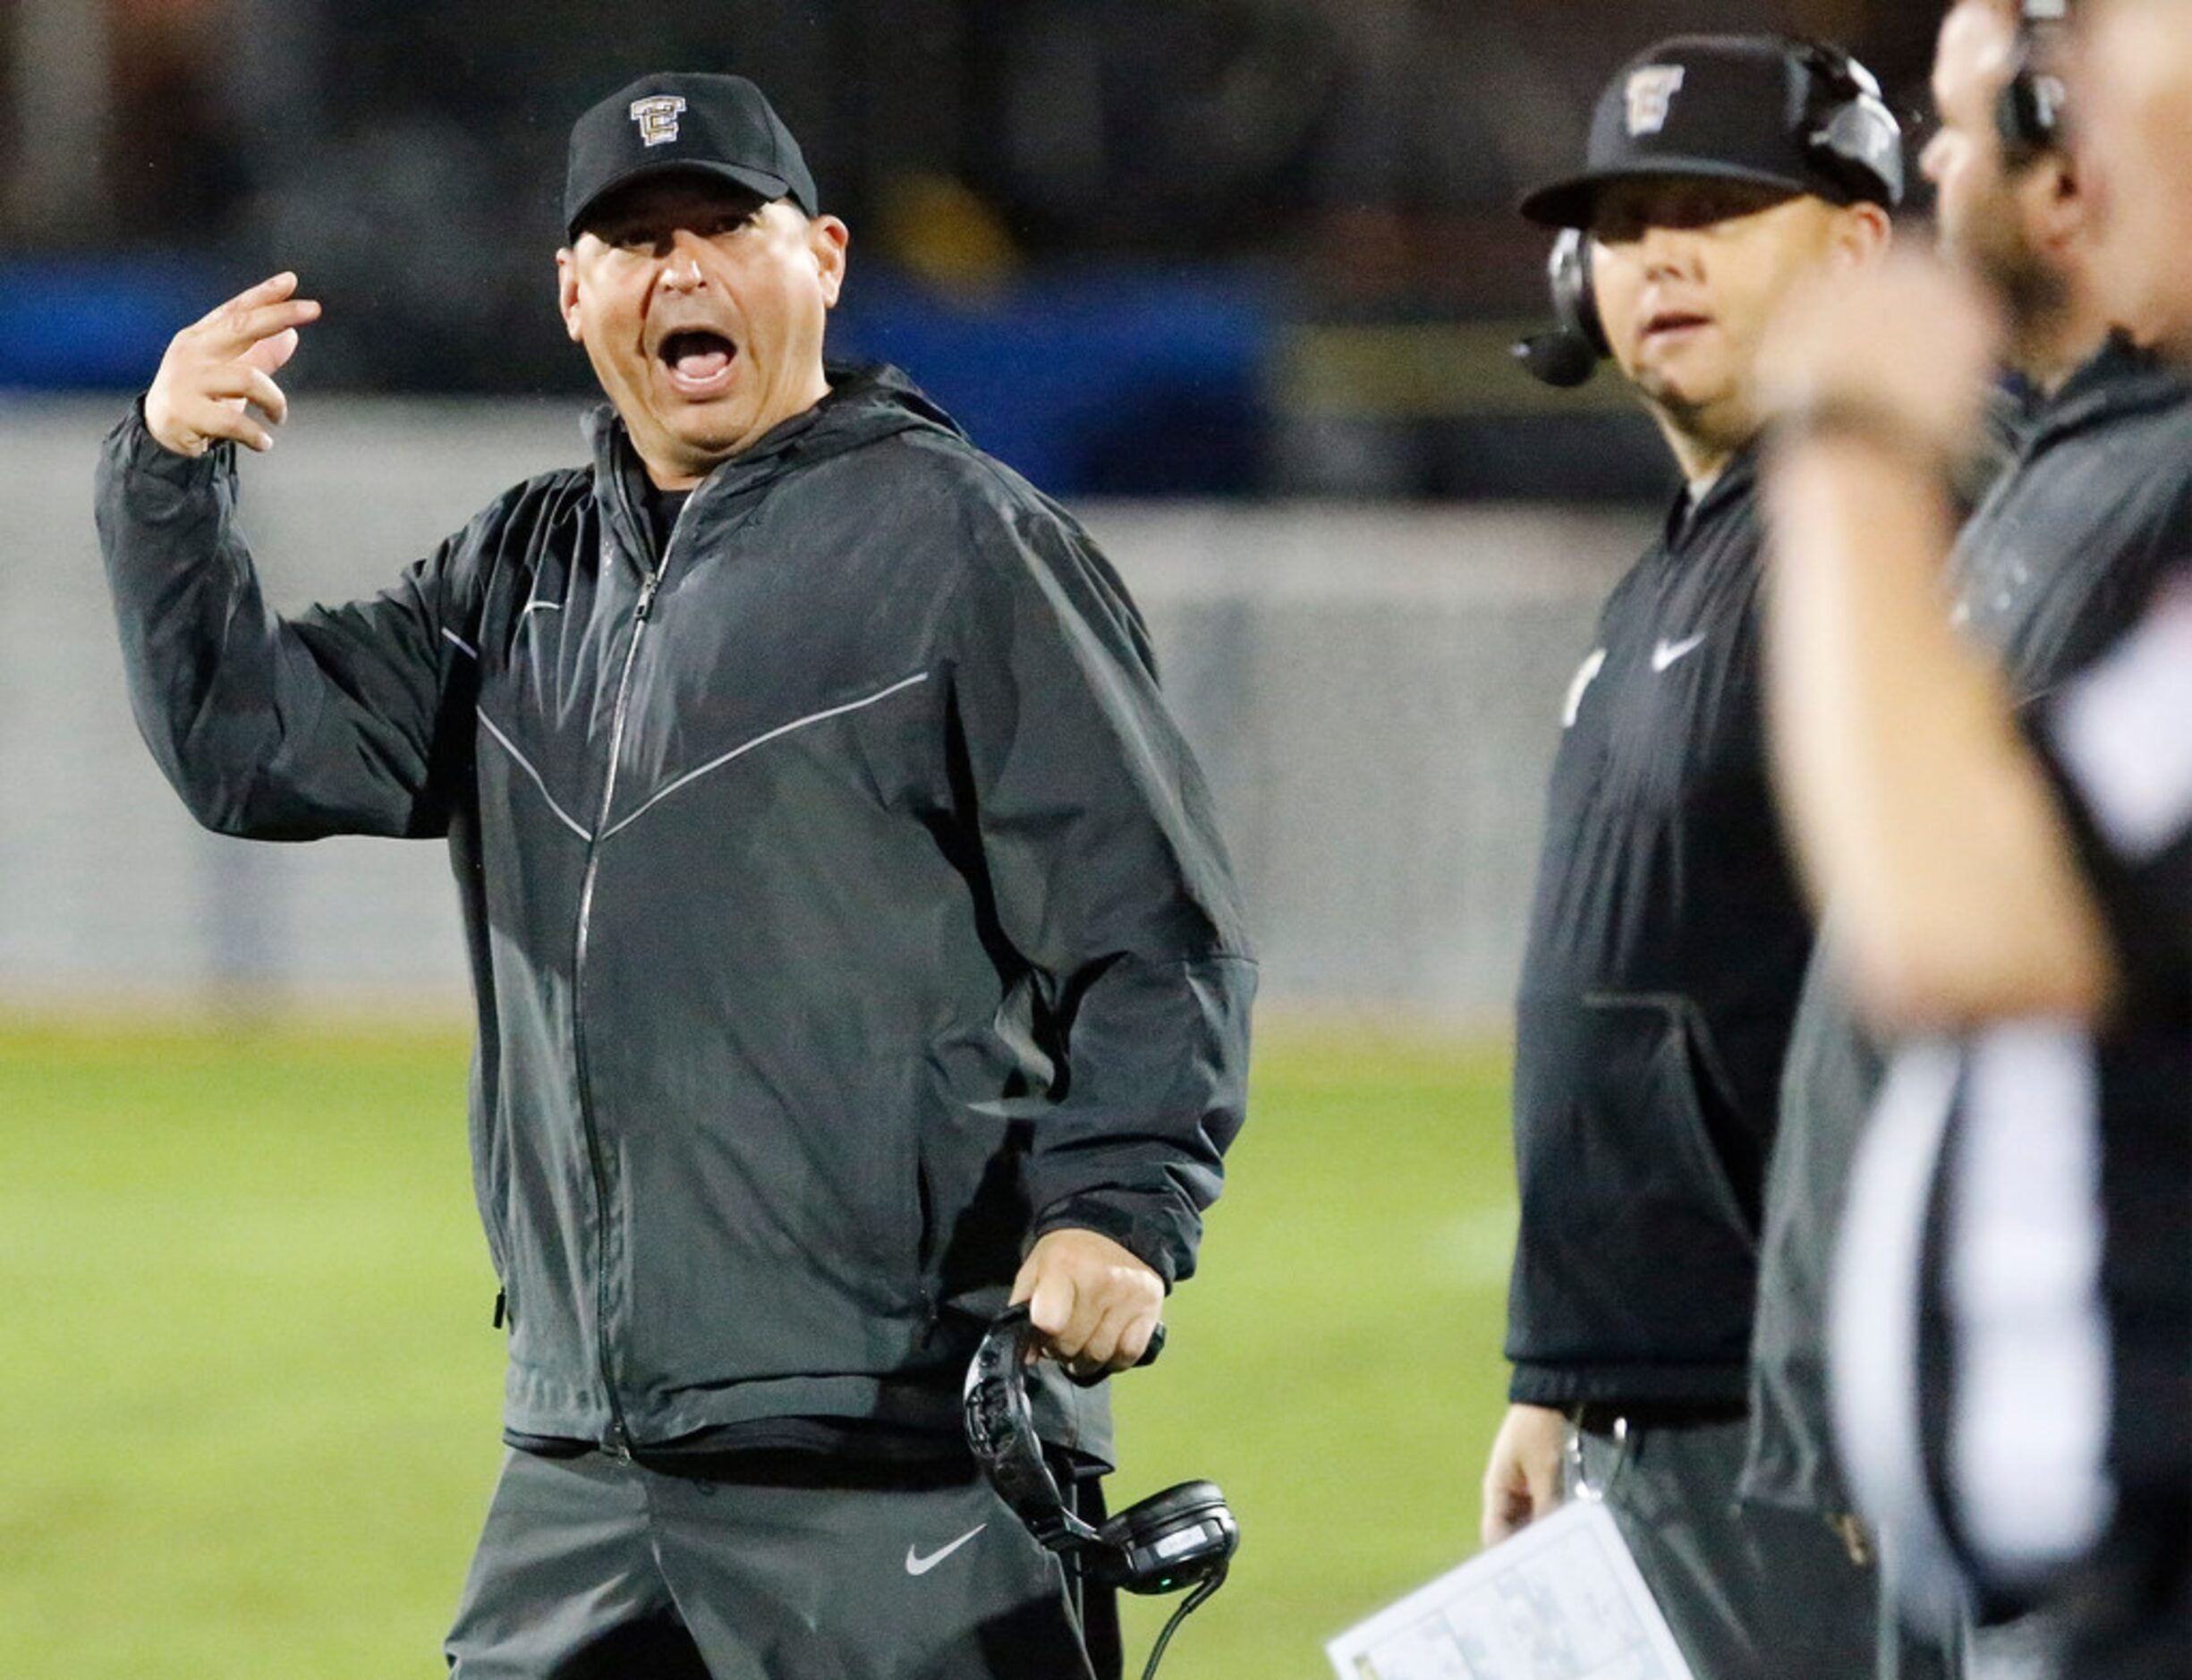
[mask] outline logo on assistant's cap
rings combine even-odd
[[[1668,121],[1673,98],[1683,84],[1686,69],[1679,65],[1647,65],[1631,72],[1626,84],[1627,129],[1632,138],[1661,133]]]
[[[687,107],[687,102],[682,96],[657,95],[636,99],[629,106],[629,115],[637,125],[644,146],[650,148],[677,140],[679,133],[678,117]]]

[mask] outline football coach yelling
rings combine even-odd
[[[1837,48],[1769,37],[1691,37],[1660,43],[1619,72],[1595,109],[1586,170],[1528,196],[1523,212],[1551,226],[1585,231],[1583,319],[1654,417],[1686,483],[1651,548],[1615,589],[1567,697],[1518,1005],[1513,1110],[1522,1217],[1510,1291],[1511,1408],[1485,1472],[1485,1540],[1496,1541],[1577,1492],[1607,1501],[1699,1680],[1845,1680],[1872,1668],[1874,1582],[1817,1516],[1737,1509],[1763,1169],[1775,1135],[1779,1073],[1814,932],[1779,831],[1769,784],[1760,693],[1761,539],[1749,379],[1769,318],[1797,282],[1857,271],[1884,250],[1902,182],[1902,136],[1869,73]]]
[[[1049,1352],[1083,1379],[1133,1365],[1150,1344],[1168,1287],[1188,1274],[1242,1110],[1253,971],[1205,784],[1160,696],[1144,626],[1115,573],[1070,517],[990,457],[895,370],[824,362],[824,323],[847,277],[847,229],[822,210],[796,141],[750,81],[717,75],[651,75],[593,106],[573,130],[557,275],[561,316],[609,401],[590,420],[592,462],[512,488],[375,598],[281,620],[267,607],[237,522],[237,445],[267,450],[289,408],[275,378],[319,311],[286,273],[243,292],[175,336],[148,394],[105,445],[97,509],[136,716],[157,760],[196,818],[218,832],[280,841],[360,833],[447,841],[480,1006],[470,1116],[477,1199],[510,1321],[504,1471],[446,1651],[461,1680],[596,1675],[787,1680],[1097,1676],[1117,1671],[1108,1604],[1087,1600],[981,1481],[959,1435],[959,1384],[981,1330],[1008,1301],[1027,1301]],[[1088,1514],[1110,1449],[1104,1390],[1044,1382],[1037,1421]]]

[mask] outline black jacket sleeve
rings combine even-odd
[[[1048,1103],[1035,1126],[1027,1173],[1034,1236],[1064,1226],[1092,1229],[1120,1243],[1172,1282],[1193,1271],[1203,1211],[1219,1193],[1222,1155],[1244,1120],[1250,1007],[1256,982],[1231,874],[1203,778],[1160,697],[1144,629],[1121,583],[1085,534],[1048,505],[980,509],[968,539],[973,557],[947,630],[953,700],[969,774],[976,835],[1002,932],[1032,972],[1041,1031],[1057,1069]]]
[[[200,822],[219,832],[265,839],[305,839],[342,833],[422,836],[446,833],[450,795],[446,769],[467,734],[475,660],[455,581],[464,539],[453,539],[377,598],[281,620],[268,609],[236,520],[237,479],[233,445],[222,444],[196,460],[166,452],[147,430],[140,404],[106,439],[96,482],[98,521],[136,722],[159,765]]]

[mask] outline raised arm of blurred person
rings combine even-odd
[[[2067,61],[2062,31],[2009,0],[1951,0],[1943,9],[1931,81],[1935,124],[1920,162],[1934,188],[1934,244],[1947,268],[1977,285],[2001,312],[2001,380],[1989,394],[1977,437],[1988,446],[1955,493],[1957,531],[1938,575],[1937,607],[1967,648],[2001,675],[2000,696],[2019,708],[2062,686],[2137,620],[2160,578],[2192,549],[2192,387],[2154,350],[2118,327],[2144,315],[2120,306],[2103,284],[2104,192],[2077,141],[2090,133],[2089,112],[2052,78]],[[1759,1268],[1759,1309],[1752,1351],[1752,1435],[1742,1489],[1748,1500],[1833,1514],[1855,1508],[1843,1456],[1835,1447],[1825,1347],[1835,1234],[1865,1128],[1892,1058],[1853,988],[1833,906],[1807,976],[1783,1071],[1780,1125],[1768,1174]],[[2011,1650],[2026,1636],[2006,1628],[1961,1628],[1943,1643],[1913,1630],[1899,1651],[1883,1650],[1882,1673],[1938,1662],[1955,1645]],[[1869,556],[1879,542],[1869,529],[1896,496],[1866,491],[1856,542]],[[1899,321],[1854,323],[1856,355]],[[1922,374],[1933,345],[1903,364]],[[1818,522],[1804,518],[1801,536],[1820,539]],[[1950,947],[1929,945],[1917,956],[1947,955]]]
[[[1771,539],[1769,679],[1777,770],[1805,869],[1834,903],[1841,954],[1862,1004],[1906,1041],[1894,1055],[1839,1201],[1827,1335],[1837,1458],[1881,1548],[1903,1620],[1938,1634],[2017,1607],[2046,1672],[2118,1680],[2181,1676],[2192,1639],[2186,1557],[2192,1271],[2192,604],[2186,597],[2181,399],[2158,391],[2111,445],[2083,430],[2087,471],[2053,474],[2050,500],[2068,516],[2014,522],[1991,504],[1997,596],[2023,588],[2042,526],[2075,590],[2106,578],[2122,587],[2077,633],[2010,647],[2005,683],[1941,621],[1936,590],[1946,523],[1928,475],[1965,424],[1996,335],[1983,309],[1930,273],[1904,273],[1791,310],[1763,373],[1762,410],[1780,423],[1766,475]],[[2176,0],[2078,6],[2089,70],[2073,88],[2077,180],[2103,214],[2094,275],[2114,319],[2182,363],[2192,306],[2181,259],[2192,212],[2185,91],[2192,86],[2192,29]],[[2135,628],[2129,618],[2157,581],[2168,591]],[[2029,437],[2018,477],[2036,480]]]
[[[1867,1013],[1896,1029],[1949,1027],[2008,1015],[2094,1016],[2111,985],[2106,939],[2053,800],[2017,732],[2007,688],[1993,666],[1958,638],[1944,610],[1941,572],[1953,532],[1939,469],[1974,422],[1999,332],[1984,300],[1933,267],[1912,261],[1793,301],[1760,369],[1761,407],[1779,426],[1767,478],[1771,541],[1769,701],[1776,769],[1798,853],[1814,892],[1834,904],[1846,961]]]

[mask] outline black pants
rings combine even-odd
[[[804,1454],[743,1458],[712,1474],[667,1473],[592,1453],[559,1460],[514,1451],[507,1457],[445,1650],[457,1680],[1117,1680],[1115,1609],[1108,1593],[1082,1593],[970,1467],[864,1466]]]
[[[1874,1672],[1880,1592],[1876,1570],[1856,1561],[1832,1526],[1820,1515],[1738,1504],[1736,1489],[1746,1452],[1747,1426],[1740,1413],[1695,1420],[1619,1418],[1615,1409],[1593,1408],[1569,1433],[1569,1496],[1603,1498],[1697,1680],[1862,1680]]]

